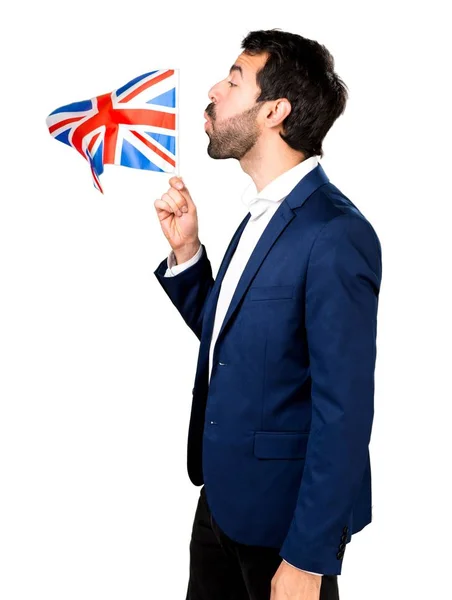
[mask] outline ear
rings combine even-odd
[[[274,127],[281,124],[291,112],[291,106],[290,101],[285,98],[281,98],[274,102],[271,110],[267,116],[266,123],[268,127]]]

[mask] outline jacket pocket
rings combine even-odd
[[[254,455],[259,458],[274,459],[300,459],[305,458],[309,436],[309,432],[288,432],[254,431]]]
[[[283,285],[279,286],[251,286],[248,293],[250,301],[265,300],[280,299],[289,298],[293,298],[294,289],[294,285]]]

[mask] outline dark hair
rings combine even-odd
[[[335,120],[344,112],[349,90],[334,71],[334,58],[325,46],[313,40],[277,29],[252,31],[242,40],[241,47],[246,54],[253,55],[268,52],[269,56],[264,66],[256,73],[256,82],[261,91],[255,102],[263,102],[280,98],[287,98],[291,105],[291,112],[282,123],[284,132],[279,135],[292,148],[303,153],[306,159],[316,154],[323,158],[322,142]]]

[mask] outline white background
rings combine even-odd
[[[356,204],[377,230],[383,249],[383,279],[380,297],[374,426],[371,444],[374,522],[355,536],[348,546],[339,583],[342,600],[446,598],[450,595],[451,515],[450,265],[451,135],[449,81],[451,52],[445,2],[236,2],[216,3],[88,2],[66,3],[45,1],[3,8],[1,44],[2,68],[2,146],[0,236],[0,396],[0,599],[5,600],[103,600],[184,599],[188,579],[189,539],[200,488],[191,485],[186,470],[186,446],[191,398],[199,345],[152,273],[171,250],[161,231],[153,203],[167,190],[169,175],[107,165],[101,179],[105,196],[93,187],[88,165],[76,151],[51,138],[44,119],[56,107],[116,89],[137,75],[159,68],[180,68],[180,170],[198,208],[200,233],[215,275],[230,238],[247,211],[238,198],[250,180],[236,160],[216,161],[208,158],[203,113],[209,102],[208,89],[224,77],[240,51],[240,41],[249,31],[276,27],[318,40],[334,54],[336,70],[351,91],[347,109],[325,138],[322,164],[331,181]]]

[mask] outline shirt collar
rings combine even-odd
[[[293,189],[303,177],[318,165],[318,156],[313,156],[302,161],[281,174],[270,182],[258,193],[255,185],[253,181],[249,184],[242,194],[241,199],[242,203],[246,206],[251,214],[250,220],[253,220],[262,214],[271,206],[282,201]]]

